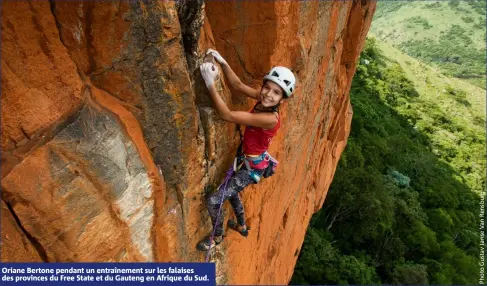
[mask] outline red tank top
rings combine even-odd
[[[272,138],[277,132],[280,126],[280,117],[278,117],[278,122],[274,128],[270,129],[265,129],[258,127],[246,126],[243,139],[243,153],[250,155],[258,155],[268,150]],[[250,113],[254,113],[254,109],[252,109]]]

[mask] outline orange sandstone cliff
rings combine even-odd
[[[281,108],[282,126],[269,151],[281,162],[274,176],[246,189],[242,194],[248,223],[252,228],[248,239],[228,230],[225,240],[211,256],[217,267],[217,282],[233,284],[286,284],[291,277],[310,218],[322,205],[349,133],[352,111],[348,94],[358,58],[375,10],[375,2],[362,1],[111,1],[2,1],[2,51],[1,142],[2,160],[1,261],[85,262],[90,261],[126,262],[131,261],[204,261],[204,254],[197,251],[194,245],[212,228],[203,200],[221,181],[239,142],[235,124],[224,122],[216,115],[198,70],[207,48],[217,48],[245,83],[258,88],[264,75],[274,64],[291,67],[298,77],[297,93]],[[231,92],[222,75],[217,89],[232,110],[248,110],[254,103]],[[225,205],[225,219],[233,215],[229,205]]]

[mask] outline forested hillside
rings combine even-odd
[[[486,41],[486,0],[471,0],[467,1],[451,0],[449,1],[379,1],[377,7],[371,31],[377,38],[390,44],[411,56],[437,67],[445,74],[460,78],[485,89]]]
[[[342,156],[323,207],[312,219],[290,284],[478,284],[479,240],[479,192],[485,189],[485,91],[457,79],[452,79],[387,45],[378,43],[372,38],[367,40],[352,86],[350,96],[354,112],[348,144]]]

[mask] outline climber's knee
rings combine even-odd
[[[219,193],[215,193],[209,197],[206,203],[206,204],[209,209],[219,205],[220,201],[218,196],[217,194]]]

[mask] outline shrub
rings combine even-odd
[[[447,94],[451,95],[454,100],[461,104],[465,106],[471,106],[470,102],[467,99],[467,95],[465,91],[453,88],[451,86],[447,86],[445,89],[447,93]]]
[[[448,5],[454,8],[457,8],[459,5],[459,0],[450,0],[448,3]]]
[[[474,19],[472,17],[468,16],[463,16],[465,17],[461,17],[464,22],[466,23],[470,23],[474,22]]]
[[[405,264],[396,266],[392,275],[392,284],[415,284],[424,285],[428,284],[428,279],[427,266],[418,264]]]
[[[430,25],[428,21],[424,18],[420,16],[415,16],[404,20],[407,21],[410,28],[411,28],[415,25],[417,25],[422,27],[425,29],[429,29],[433,27],[434,26]]]
[[[411,180],[410,179],[409,177],[395,170],[390,170],[388,173],[388,174],[387,178],[399,187],[402,188],[408,188]]]
[[[429,9],[433,9],[441,7],[441,3],[439,2],[433,2],[435,3],[430,3],[425,5],[425,8]]]
[[[486,1],[484,0],[468,0],[470,1],[465,1],[467,4],[473,8],[475,12],[482,15],[486,15]]]

